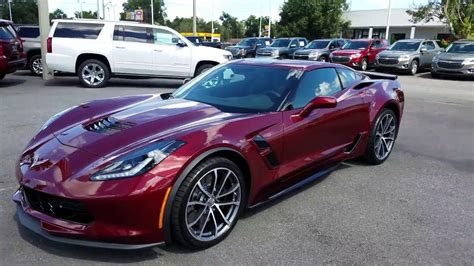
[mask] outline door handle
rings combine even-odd
[[[115,48],[120,49],[124,49],[126,48],[121,46],[117,46]]]

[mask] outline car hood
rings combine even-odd
[[[459,60],[474,59],[474,54],[462,53],[464,54],[458,53],[441,53],[440,55],[439,53],[438,59],[445,60]]]
[[[381,55],[379,56],[392,57],[397,58],[404,55],[408,55],[409,56],[414,55],[418,53],[417,51],[391,51],[385,50],[387,51],[381,51],[383,52],[379,53]]]
[[[341,50],[333,52],[333,55],[341,56],[346,55],[350,55],[364,52],[366,50],[364,49],[359,49],[361,50],[356,49],[352,50],[353,49],[349,50],[350,49],[346,50]]]

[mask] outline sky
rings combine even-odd
[[[257,16],[261,15],[266,16],[271,15],[274,19],[278,19],[280,7],[285,0],[197,0],[197,16],[209,20],[213,19],[218,20],[220,14],[224,11],[243,20],[252,14]],[[80,10],[81,2],[84,11],[90,10],[97,11],[97,2],[99,1],[99,6],[102,15],[102,1],[106,4],[105,15],[106,19],[114,20],[119,18],[119,13],[122,12],[122,4],[124,0],[49,0],[49,8],[51,12],[57,8],[59,8],[66,12],[69,16],[73,16],[74,12]],[[192,17],[192,4],[193,0],[165,0],[166,11],[168,18],[172,19],[176,17]],[[379,9],[388,8],[388,4],[389,0],[347,0],[350,4],[351,10],[374,9]],[[392,0],[392,8],[405,8],[425,3],[429,0]],[[115,19],[114,16],[114,6],[115,8]]]

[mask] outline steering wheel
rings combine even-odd
[[[281,96],[280,94],[275,91],[265,91],[263,94],[269,97],[272,101],[276,103],[277,102],[278,102]]]

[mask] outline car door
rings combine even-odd
[[[127,26],[117,25],[114,30],[113,43],[113,56],[115,72],[120,74],[153,75],[153,69],[152,50],[153,46],[151,42],[151,34],[147,27],[137,26]]]
[[[420,49],[420,67],[424,67],[429,63],[431,63],[432,57],[431,59],[428,41],[424,41],[421,46]]]
[[[152,28],[153,46],[152,52],[153,56],[153,68],[156,76],[184,77],[190,77],[192,72],[191,69],[192,47],[187,46],[179,36],[168,30],[160,28]]]
[[[436,48],[435,43],[434,45],[433,41],[428,41],[426,42],[427,52],[427,60],[424,66],[425,67],[430,67],[432,62],[433,57],[436,56],[439,52]]]
[[[339,154],[349,147],[364,130],[363,125],[368,118],[368,109],[363,103],[363,94],[356,90],[352,89],[353,83],[346,82],[347,89],[342,86],[338,73],[335,68],[322,68],[305,73],[296,89],[292,92],[286,105],[289,110],[283,111],[284,141],[284,160],[279,175],[282,178],[294,172],[311,166]],[[309,116],[298,121],[292,117],[300,112],[304,106],[317,96],[334,96],[338,102],[336,108],[320,109],[312,111]],[[355,81],[355,71],[347,70],[353,76]]]
[[[375,59],[378,53],[379,53],[383,50],[383,42],[380,40],[374,40],[371,44],[368,55],[369,59],[369,63],[372,64],[375,62]]]

